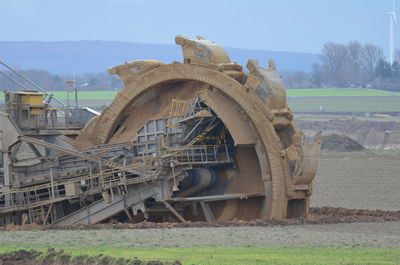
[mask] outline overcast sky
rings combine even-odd
[[[175,35],[180,34],[192,37],[199,34],[224,46],[273,50],[318,53],[325,42],[330,41],[341,43],[346,43],[352,40],[377,44],[387,50],[388,42],[389,20],[387,13],[391,8],[393,0],[253,0],[202,0],[196,1],[192,0],[0,0],[0,41],[30,40],[45,41],[78,40],[102,40],[173,44]]]

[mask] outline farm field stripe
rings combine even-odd
[[[248,264],[398,264],[400,261],[400,249],[374,249],[340,248],[255,248],[251,247],[231,248],[137,248],[133,249],[125,248],[118,248],[100,247],[98,248],[64,249],[65,252],[74,255],[84,255],[95,256],[100,254],[114,257],[133,258],[137,258],[144,261],[157,260],[168,262],[172,262],[178,260],[185,264],[218,264],[223,265],[227,264],[231,265]],[[9,252],[12,250],[5,248],[0,248],[1,253]]]

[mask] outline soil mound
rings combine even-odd
[[[332,119],[321,121],[296,119],[296,122],[299,128],[307,135],[312,135],[321,130],[323,131],[324,135],[338,134],[339,135],[345,135],[356,141],[366,148],[375,149],[400,149],[400,136],[396,133],[386,133],[389,131],[400,131],[400,122],[394,121],[381,121],[377,120],[375,121],[352,118],[350,119],[344,118],[342,119]]]
[[[4,254],[0,254],[0,265],[83,265],[81,264],[90,265],[103,265],[110,264],[133,265],[181,265],[181,262],[177,261],[170,263],[165,263],[158,261],[150,261],[146,262],[136,259],[114,258],[102,255],[94,256],[89,256],[85,255],[79,256],[72,256],[61,251],[55,251],[54,249],[50,249],[45,253],[33,250],[21,250],[9,253]]]
[[[351,138],[344,135],[332,134],[330,134],[322,137],[322,141],[321,146],[322,150],[328,151],[341,152],[352,152],[363,151],[365,148],[360,144]]]
[[[310,216],[308,219],[309,223],[325,224],[342,223],[371,222],[375,222],[400,221],[400,211],[371,210],[363,209],[351,209],[331,207],[323,207],[321,208],[310,208]]]

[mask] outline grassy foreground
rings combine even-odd
[[[172,262],[178,260],[185,264],[217,264],[222,265],[227,264],[231,265],[260,264],[400,264],[400,249],[388,249],[326,248],[255,248],[249,247],[227,248],[135,248],[137,249],[100,247],[98,248],[64,249],[65,252],[74,255],[99,255],[101,254],[114,257],[132,258],[136,257],[140,260],[148,261],[153,260],[168,261]],[[0,250],[1,253],[10,252],[19,248],[4,248],[3,246]],[[44,251],[46,249],[38,249]]]

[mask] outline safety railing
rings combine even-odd
[[[0,186],[4,185],[4,169],[0,168]]]
[[[79,124],[73,124],[71,120],[72,114],[72,108],[65,107],[55,108],[41,108],[40,114],[32,114],[29,106],[24,106],[20,108],[12,107],[0,108],[0,112],[4,113],[8,113],[15,120],[17,124],[23,128],[27,126],[30,127],[34,126],[40,129],[60,129],[80,127],[83,125]],[[23,121],[19,117],[24,115],[20,114],[16,114],[22,111],[28,111],[27,117]]]
[[[229,163],[233,162],[229,154],[227,146],[223,145],[192,145],[194,146],[189,146],[175,147],[169,148],[168,151],[171,152],[171,160],[175,161],[175,163],[180,164],[212,164]]]
[[[192,110],[193,106],[193,100],[184,100],[172,99],[171,108],[167,122],[167,127],[171,128],[175,128],[179,127],[179,121],[184,117]]]
[[[71,111],[73,110],[70,108],[45,108],[39,116],[40,125],[48,129],[52,129],[65,128],[76,126],[81,124],[72,124],[71,118],[72,114]]]
[[[105,189],[110,189],[116,187],[121,184],[130,185],[151,180],[159,173],[154,172],[143,177],[133,177],[129,172],[133,170],[138,170],[150,166],[153,158],[146,160],[142,160],[142,158],[137,158],[136,163],[128,166],[121,166],[120,168],[104,169],[100,168],[99,172],[94,173],[74,178],[64,180],[56,181],[24,188],[8,189],[4,189],[0,191],[0,212],[21,209],[27,209],[63,200],[76,198],[85,195],[100,193]],[[77,184],[77,189],[71,192],[67,192],[68,187],[74,189]]]
[[[20,209],[28,209],[68,199],[72,199],[87,195],[100,193],[106,189],[112,189],[121,185],[125,186],[149,181],[156,178],[162,168],[162,164],[167,165],[171,162],[174,162],[176,166],[183,165],[202,165],[209,164],[213,165],[233,162],[229,153],[227,145],[192,145],[194,146],[166,147],[166,153],[160,157],[152,155],[143,156],[139,156],[133,159],[128,166],[121,165],[117,167],[105,168],[99,166],[95,172],[68,179],[58,180],[30,187],[11,189],[4,189],[0,190],[0,212],[10,211]],[[134,142],[130,144],[134,147]]]

